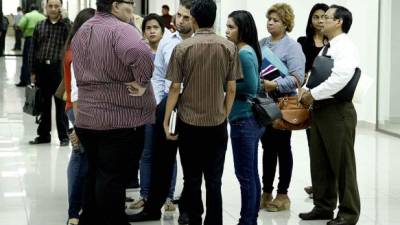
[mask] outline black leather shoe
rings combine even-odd
[[[327,211],[319,209],[318,209],[314,207],[310,212],[306,213],[300,213],[299,216],[302,220],[329,220],[333,219],[333,212],[331,211]]]
[[[189,217],[187,213],[185,212],[181,212],[178,218],[178,224],[181,225],[185,225],[189,224]]]
[[[328,222],[327,225],[355,225],[354,223],[350,223],[347,221],[342,217],[339,217],[335,218],[335,219]]]
[[[65,146],[69,146],[70,141],[68,140],[70,139],[64,138],[66,139],[62,139],[60,142],[60,145],[61,147]]]
[[[50,143],[51,139],[50,141],[50,138],[37,137],[33,140],[28,142],[30,143],[29,144],[33,145],[40,144]]]
[[[155,221],[160,220],[161,216],[161,213],[157,214],[153,214],[143,211],[137,214],[129,215],[128,216],[128,221],[131,222],[151,221]]]
[[[14,85],[17,87],[25,87],[29,84],[25,84],[27,83],[20,81],[22,82],[20,82]]]

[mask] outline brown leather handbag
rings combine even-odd
[[[310,119],[309,106],[306,106],[301,103],[300,102],[297,95],[293,96],[286,96],[279,98],[277,104],[280,109],[282,114],[282,118],[278,119],[273,122],[273,128],[281,130],[299,130],[308,128],[310,125]],[[299,93],[301,87],[299,78],[294,75],[298,89]]]

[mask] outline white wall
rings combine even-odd
[[[167,5],[170,7],[170,13],[171,15],[175,14],[179,6],[179,0],[149,0],[149,13],[156,13],[161,15],[161,9],[162,5],[166,4]]]
[[[292,6],[295,14],[295,26],[293,31],[288,35],[295,39],[300,36],[305,35],[305,29],[310,9],[315,3],[324,2],[329,5],[332,4],[338,4],[347,7],[353,14],[353,24],[349,34],[354,42],[358,47],[361,59],[361,68],[364,75],[369,76],[376,81],[377,76],[376,72],[377,66],[377,52],[378,14],[378,0],[368,0],[367,4],[365,0],[354,0],[350,1],[342,0],[326,0],[322,1],[318,0],[299,0],[281,1],[271,0],[267,1],[251,0],[244,1],[242,0],[221,0],[222,9],[221,10],[221,21],[222,33],[224,33],[227,16],[231,11],[243,9],[251,12],[255,18],[260,38],[264,37],[268,35],[266,28],[266,19],[265,15],[268,8],[273,4],[279,2],[286,2]],[[362,104],[356,104],[356,108],[358,113],[358,119],[371,123],[375,123],[376,117],[376,82],[369,90]]]
[[[398,98],[400,95],[400,91],[399,87],[400,81],[400,69],[399,65],[400,51],[400,39],[399,24],[395,22],[391,24],[391,38],[390,42],[391,52],[391,64],[390,66],[392,71],[389,74],[391,82],[390,85],[390,102],[392,102],[390,105],[390,115],[389,119],[392,121],[400,122],[400,102]],[[397,12],[400,8],[400,1],[393,0],[391,8],[391,21],[400,21],[400,14]],[[392,103],[396,102],[395,104]]]

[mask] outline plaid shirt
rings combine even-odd
[[[38,63],[44,63],[47,61],[51,63],[56,62],[62,62],[61,53],[63,50],[65,42],[66,42],[71,25],[70,21],[67,19],[61,19],[57,22],[53,24],[48,18],[38,23],[35,29],[32,37],[32,41],[29,54],[29,64],[31,68],[32,73],[36,73]]]

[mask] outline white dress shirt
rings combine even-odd
[[[166,74],[168,67],[171,55],[175,46],[179,44],[183,40],[179,34],[179,32],[175,32],[173,33],[165,34],[159,43],[155,58],[154,65],[154,71],[151,80],[157,104],[159,104],[168,92],[172,82],[166,79]]]
[[[344,88],[351,79],[355,72],[355,70],[359,65],[359,57],[358,52],[356,47],[350,39],[347,34],[343,33],[333,38],[330,42],[330,47],[328,50],[327,55],[331,57],[334,61],[334,65],[332,69],[332,73],[330,77],[325,81],[316,87],[310,90],[311,94],[315,100],[320,100],[332,98],[334,94],[335,94]],[[321,55],[322,51],[318,54]]]

